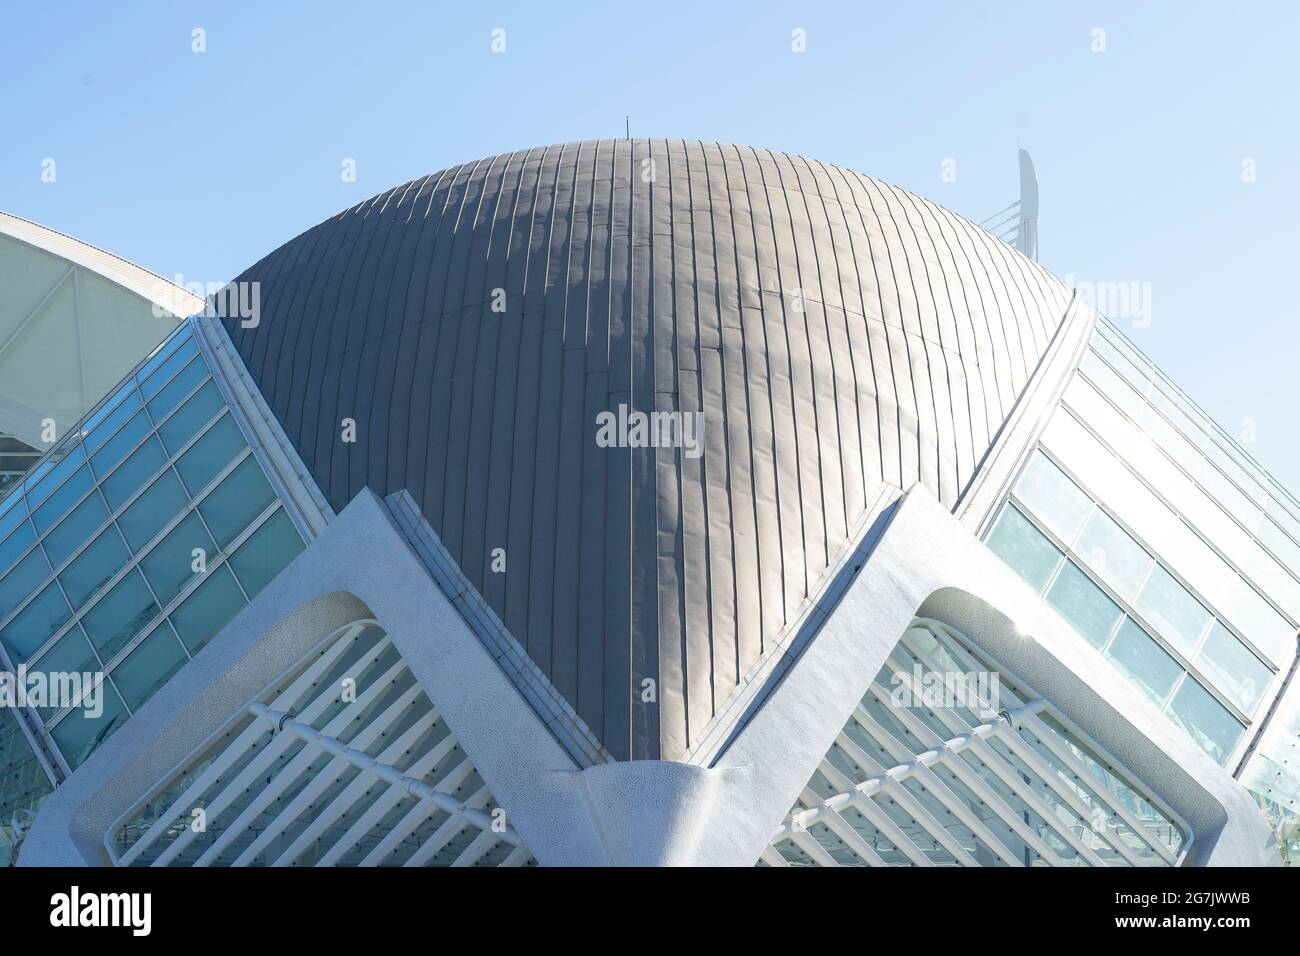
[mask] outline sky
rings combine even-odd
[[[311,225],[382,190],[459,162],[518,148],[624,134],[626,116],[633,136],[731,141],[805,154],[895,183],[979,222],[1018,196],[1017,147],[1031,151],[1040,179],[1040,260],[1082,288],[1122,282],[1131,300],[1112,317],[1138,345],[1293,493],[1300,494],[1300,391],[1295,227],[1300,221],[1299,5],[1292,2],[996,3],[969,2],[687,3],[286,2],[48,3],[8,3],[0,50],[0,208],[90,242],[171,279],[220,284]],[[355,183],[340,175],[346,160],[355,162]],[[804,52],[793,50],[795,30],[803,30]]]

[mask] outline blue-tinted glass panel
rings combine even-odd
[[[118,694],[106,679],[101,685],[98,692],[99,708],[80,707],[72,711],[51,730],[51,735],[71,768],[75,770],[99,745],[126,720],[127,713]]]
[[[112,678],[128,708],[134,711],[180,669],[188,659],[182,647],[165,620],[132,651],[129,656],[113,669]]]
[[[251,599],[285,567],[303,548],[303,543],[286,512],[282,509],[273,514],[231,557],[230,562],[237,577]]]
[[[195,495],[203,488],[246,446],[241,432],[230,414],[226,414],[209,429],[177,462],[176,467],[191,495]]]
[[[143,578],[137,569],[133,569],[81,619],[81,623],[88,637],[105,663],[132,638],[151,622],[158,612],[158,608]]]
[[[168,347],[173,349],[151,372],[150,367],[156,364],[152,361],[140,372],[140,391],[146,401],[154,397],[169,384],[173,377],[197,355],[198,347],[193,337],[187,337]]]
[[[117,429],[140,407],[141,402],[133,380],[129,380],[84,423],[82,429],[85,434],[82,442],[87,454],[91,455],[113,436]]]
[[[1225,764],[1244,728],[1205,688],[1189,677],[1179,689],[1169,707],[1169,713],[1210,756],[1221,764]]]
[[[1151,556],[1107,514],[1098,509],[1088,520],[1073,549],[1093,570],[1122,596],[1130,599],[1136,594],[1153,562]]]
[[[62,627],[71,616],[71,612],[56,582],[52,582],[0,631],[0,638],[15,665],[25,661]]]
[[[1106,652],[1106,656],[1149,697],[1161,706],[1183,670],[1176,660],[1139,626],[1126,618]]]
[[[1039,452],[1034,454],[1016,486],[1016,494],[1039,520],[1065,542],[1069,544],[1092,509],[1092,500],[1046,456]]]
[[[35,512],[42,503],[59,489],[61,485],[84,462],[85,452],[81,444],[72,448],[59,462],[49,462],[43,470],[43,477],[28,484],[27,497],[28,507]],[[72,503],[69,499],[65,504],[63,510]]]
[[[190,356],[196,347],[187,327],[181,326],[159,345],[141,367],[136,376],[137,381],[145,381],[183,346],[191,349]],[[173,372],[186,362],[182,360],[173,368]],[[155,385],[151,395],[166,382]],[[164,374],[162,378],[166,379],[171,376]]]
[[[42,551],[38,548],[30,553],[0,580],[0,621],[6,617],[30,595],[49,576],[51,569]]]
[[[97,492],[93,492],[83,501],[43,539],[43,546],[52,565],[58,567],[75,551],[91,538],[92,534],[108,519],[108,510]]]
[[[191,654],[196,654],[246,603],[243,594],[227,566],[222,564],[172,613],[171,620],[179,636]]]
[[[100,488],[110,508],[115,511],[131,497],[144,483],[157,474],[166,462],[167,455],[157,437],[150,436],[126,461],[101,483]]]
[[[130,555],[117,529],[110,525],[102,531],[92,544],[83,551],[59,576],[66,594],[74,609],[78,609],[103,586],[129,561]]]
[[[225,405],[216,382],[209,381],[159,428],[159,433],[169,452],[174,455],[205,424]]]
[[[39,507],[34,509],[32,519],[38,533],[44,534],[93,486],[94,480],[88,467],[83,467],[74,474]]]
[[[79,626],[74,626],[51,648],[29,666],[29,673],[40,672],[48,675],[69,674],[94,674],[99,672],[99,663]],[[65,700],[51,701],[49,706],[37,708],[43,719],[48,719],[73,702]]]
[[[1208,610],[1162,566],[1157,565],[1152,571],[1135,605],[1137,609],[1154,628],[1184,655],[1190,655],[1211,616]]]
[[[202,359],[197,356],[168,384],[149,402],[147,406],[150,414],[155,422],[161,422],[209,373]]]
[[[1216,621],[1198,655],[1196,663],[1218,690],[1245,714],[1252,714],[1273,677],[1272,671],[1223,625]]]
[[[92,456],[91,465],[96,475],[101,478],[107,475],[112,468],[136,447],[147,433],[152,430],[152,424],[144,411],[139,411],[120,431],[107,442],[101,450]]]
[[[30,522],[23,522],[16,530],[12,531],[9,535],[0,545],[0,576],[15,564],[19,557],[24,554],[35,540],[35,533]]]
[[[1096,647],[1102,647],[1122,613],[1118,605],[1113,601],[1072,562],[1067,562],[1056,579],[1047,595],[1048,602],[1058,609],[1083,637]]]
[[[986,545],[1015,570],[1036,590],[1041,592],[1051,577],[1061,557],[1061,552],[1025,517],[1015,507],[1007,506],[1000,517],[997,525],[987,539]]]
[[[199,504],[199,509],[220,546],[224,548],[276,499],[275,493],[264,476],[255,458],[250,454]]]
[[[0,540],[2,540],[16,528],[26,517],[28,513],[25,501],[21,494],[16,492],[0,501]]]
[[[216,548],[197,514],[191,512],[139,563],[158,600],[164,605],[171,601],[187,584],[202,572],[194,570],[195,558],[193,551],[200,548],[203,553],[201,568],[215,556]]]
[[[178,513],[187,507],[188,499],[179,481],[170,470],[161,475],[119,518],[117,522],[133,552],[137,552]]]

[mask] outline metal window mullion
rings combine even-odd
[[[186,513],[232,470],[232,466],[241,461],[246,455],[239,452],[198,495],[191,497],[184,483],[174,468],[174,463],[198,440],[203,436],[224,413],[224,408],[193,435],[177,452],[175,456],[169,456],[162,467],[142,481],[141,486],[116,509],[109,508],[106,500],[102,496],[101,486],[104,479],[96,481],[91,487],[59,521],[66,519],[73,509],[86,501],[93,492],[98,492],[108,514],[106,520],[87,535],[85,540],[56,568],[49,559],[48,553],[44,550],[43,543],[47,535],[58,527],[58,523],[45,533],[37,532],[33,543],[18,560],[25,558],[40,546],[47,563],[51,569],[50,575],[33,588],[32,592],[4,618],[0,620],[0,630],[6,626],[53,580],[70,566],[98,537],[109,525],[117,527],[120,535],[122,533],[116,521],[141,498],[164,473],[171,471],[180,483],[190,503],[186,509]],[[135,551],[128,546],[132,556],[127,566],[136,563],[140,555],[149,550],[159,539],[158,534]],[[137,451],[150,437],[155,437],[156,431],[149,431],[131,451]],[[89,599],[83,604],[83,609],[95,603]],[[93,598],[104,591],[103,587],[89,597]],[[168,525],[166,531],[175,525]],[[127,543],[125,535],[121,539]],[[47,642],[46,647],[52,642]]]
[[[789,839],[793,842],[818,864],[824,867],[836,867],[840,865],[817,840],[805,831],[800,831],[790,835]]]
[[[1288,614],[1276,606],[1266,594],[1254,585],[1253,579],[1246,577],[1237,562],[1229,557],[1177,508],[1139,474],[1125,457],[1117,453],[1106,439],[1085,420],[1085,416],[1066,402],[1061,405],[1112,457],[1155,497],[1204,544],[1230,568],[1245,580],[1292,626],[1297,626],[1297,622]],[[1256,537],[1232,516],[1189,475],[1175,463],[1192,484],[1205,493],[1208,500],[1222,511],[1252,540]],[[1300,584],[1300,575],[1278,561],[1279,566]],[[1124,420],[1140,431],[1140,427],[1125,415]],[[1104,395],[1094,387],[1095,391],[1105,399]]]

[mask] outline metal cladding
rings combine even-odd
[[[406,488],[487,603],[615,757],[675,759],[690,749],[747,673],[780,642],[845,548],[882,483],[900,490],[919,482],[948,507],[955,505],[1067,312],[1069,291],[1034,263],[969,223],[917,196],[839,167],[763,149],[701,142],[625,140],[584,142],[525,150],[467,163],[387,191],[312,228],[247,270],[237,281],[260,283],[261,313],[255,328],[228,319],[228,332],[291,440],[336,510],[367,485],[382,496]],[[355,441],[344,441],[344,419],[355,420]]]

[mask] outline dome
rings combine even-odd
[[[782,645],[853,541],[874,501],[919,483],[949,508],[957,504],[1067,313],[1070,291],[1033,262],[966,221],[920,197],[840,167],[768,150],[693,141],[605,140],[527,149],[460,165],[389,190],[320,223],[253,265],[236,281],[260,283],[261,319],[253,329],[228,320],[228,333],[285,431],[335,510],[367,486],[383,496],[406,488],[469,579],[542,671],[614,757],[675,759],[688,752],[754,669]],[[355,441],[341,440],[344,418],[356,422]]]

